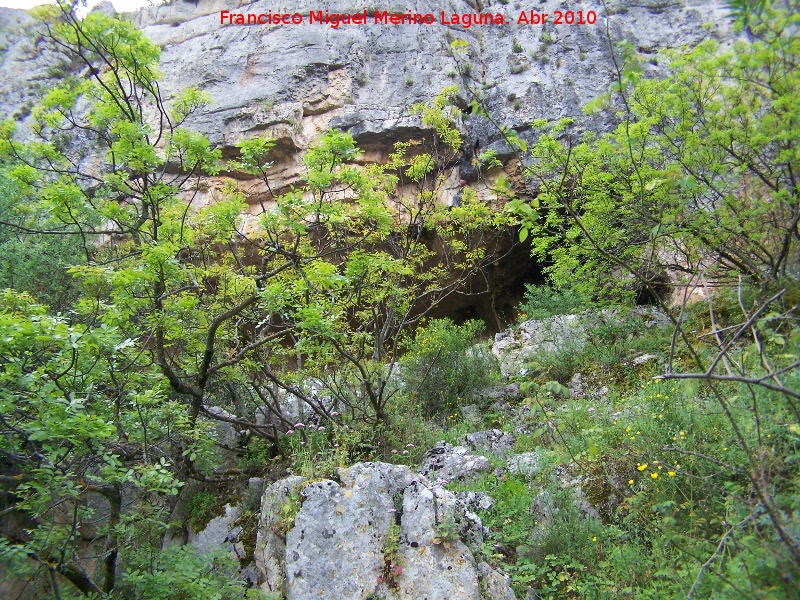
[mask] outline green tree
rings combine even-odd
[[[449,104],[450,90],[419,112],[432,132],[423,142],[398,144],[388,164],[358,164],[358,150],[351,135],[330,130],[306,152],[303,184],[281,196],[271,193],[268,173],[273,141],[264,136],[240,141],[232,169],[263,180],[262,210],[257,227],[243,230],[244,197],[234,182],[207,207],[192,206],[206,176],[220,174],[220,152],[182,125],[207,99],[190,89],[165,103],[158,89],[158,49],[130,24],[95,12],[80,20],[66,4],[40,9],[45,38],[64,59],[66,75],[32,112],[34,142],[19,142],[9,121],[0,126],[0,151],[8,178],[30,204],[29,214],[49,214],[48,228],[33,227],[30,220],[10,219],[5,223],[26,234],[69,236],[84,250],[70,269],[81,291],[66,320],[51,316],[22,296],[7,295],[7,349],[2,353],[9,391],[1,414],[10,427],[1,434],[10,466],[7,514],[26,523],[27,534],[3,541],[5,558],[21,557],[49,580],[57,597],[59,573],[84,594],[110,595],[116,590],[155,585],[165,523],[186,479],[230,481],[243,473],[216,469],[214,421],[223,421],[276,447],[292,423],[283,406],[286,394],[295,394],[323,421],[346,409],[349,418],[373,427],[374,434],[391,421],[392,372],[400,343],[418,320],[492,260],[510,216],[496,214],[468,188],[463,188],[459,205],[447,208],[439,200],[449,168],[461,149],[457,110]],[[81,544],[78,533],[92,511],[102,511],[91,551]],[[136,502],[127,511],[119,505],[122,492],[135,494]],[[116,563],[123,562],[128,583],[115,581]],[[13,394],[27,394],[24,406],[13,407]],[[313,394],[311,383],[320,383],[328,400]],[[65,418],[42,420],[41,411]],[[57,507],[73,509],[65,521]],[[88,556],[103,557],[97,569]]]
[[[787,499],[797,492],[797,480],[772,478],[777,451],[761,433],[764,418],[796,425],[800,419],[796,344],[800,336],[798,317],[800,293],[799,242],[800,198],[797,175],[800,164],[800,88],[797,64],[800,46],[796,0],[752,4],[736,3],[737,31],[743,33],[728,50],[709,40],[694,48],[664,52],[669,74],[663,79],[644,79],[631,46],[623,44],[615,63],[617,76],[608,93],[586,107],[590,111],[617,106],[620,123],[610,134],[574,134],[570,119],[553,124],[535,122],[541,134],[529,153],[533,202],[514,201],[509,207],[532,238],[534,255],[549,262],[548,272],[555,285],[572,287],[597,299],[627,300],[644,289],[671,314],[675,328],[669,364],[662,378],[704,381],[704,389],[725,417],[729,433],[747,453],[747,466],[730,464],[715,456],[733,479],[746,471],[750,484],[736,500],[754,514],[765,513],[771,532],[783,545],[763,547],[781,563],[800,565],[797,504]],[[689,296],[698,289],[705,294],[709,329],[696,339],[685,328]],[[683,297],[674,311],[660,294],[664,281],[674,284]],[[693,362],[691,368],[681,367],[673,360],[681,344]],[[785,460],[793,461],[790,445],[780,451]]]
[[[9,572],[42,575],[55,597],[59,597],[59,573],[84,594],[106,595],[115,588],[118,555],[128,546],[127,535],[155,516],[144,511],[123,514],[122,490],[158,501],[158,497],[175,496],[182,484],[174,478],[174,458],[165,452],[164,444],[183,435],[203,439],[203,435],[194,435],[181,404],[167,400],[167,390],[158,381],[126,368],[138,352],[132,340],[124,338],[114,326],[87,327],[50,316],[28,296],[5,291],[0,298],[0,405],[2,473],[4,515],[12,515],[7,523],[8,536],[0,540],[0,557],[17,567]],[[82,528],[98,528],[90,542],[82,541]]]

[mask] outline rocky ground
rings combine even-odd
[[[478,514],[491,508],[495,500],[488,493],[447,489],[469,487],[469,482],[482,477],[502,481],[511,476],[533,483],[545,467],[564,490],[569,490],[575,508],[584,518],[599,520],[620,502],[612,489],[590,502],[586,490],[615,485],[577,474],[568,466],[548,467],[540,449],[526,452],[515,452],[517,437],[526,435],[542,422],[522,399],[519,385],[512,383],[481,391],[476,398],[491,411],[504,414],[511,426],[471,432],[452,444],[442,441],[430,448],[417,468],[383,462],[362,462],[339,470],[337,479],[309,479],[293,475],[271,483],[252,478],[249,491],[260,495],[257,508],[247,520],[242,506],[225,506],[225,513],[211,520],[201,532],[192,536],[192,543],[205,553],[223,548],[240,562],[242,576],[264,591],[289,600],[304,600],[313,598],[467,600],[510,600],[516,597],[508,577],[486,553],[487,530]],[[497,335],[492,348],[506,376],[519,372],[531,357],[561,344],[583,344],[591,327],[617,319],[614,313],[590,312],[577,315],[558,316],[542,321],[530,321]],[[530,510],[539,514],[540,530],[530,535],[543,535],[551,517],[547,491],[540,489]],[[590,391],[580,375],[572,378],[569,395],[597,398],[599,407],[608,388]],[[652,327],[664,326],[666,318],[652,309],[640,309],[632,315]],[[465,414],[478,407],[464,407]]]

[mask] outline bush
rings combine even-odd
[[[568,288],[555,289],[545,285],[538,285],[526,284],[525,300],[519,307],[524,319],[540,320],[551,316],[565,314],[573,314],[588,308],[589,304],[588,299],[579,292]]]
[[[221,552],[215,555],[203,555],[189,545],[181,547],[168,547],[163,550],[141,549],[128,557],[119,588],[119,595],[123,598],[146,598],[150,600],[232,600],[259,598],[258,592],[246,591],[244,582],[236,577],[237,565],[230,557]]]
[[[483,322],[472,320],[458,326],[448,319],[433,320],[427,325],[418,329],[401,371],[401,375],[407,392],[420,400],[425,417],[440,415],[457,409],[460,404],[471,398],[475,390],[488,385],[497,379],[499,371],[489,348],[484,345],[473,345],[474,338],[483,328]]]

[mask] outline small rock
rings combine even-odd
[[[578,372],[573,375],[569,385],[569,393],[571,398],[579,398],[583,396],[584,392],[584,388],[581,373]]]
[[[509,457],[507,461],[507,469],[509,473],[522,476],[526,478],[532,478],[541,471],[541,454],[538,452],[526,452],[528,453],[516,454]]]
[[[516,597],[511,586],[509,577],[500,571],[496,570],[486,563],[484,561],[478,565],[478,572],[483,583],[484,597],[485,600],[516,600]]]
[[[645,354],[633,359],[632,364],[635,366],[639,366],[648,362],[652,360],[657,360],[659,357],[653,354]]]
[[[427,452],[420,466],[420,473],[433,480],[440,481],[451,481],[457,479],[465,479],[482,473],[491,472],[491,466],[487,458],[483,456],[470,455],[468,448],[461,446],[453,446],[441,441]]]
[[[513,449],[516,440],[514,435],[506,433],[498,429],[494,429],[485,431],[475,432],[466,435],[460,442],[467,446],[474,451],[482,452],[489,452],[496,455],[502,456],[510,453]]]

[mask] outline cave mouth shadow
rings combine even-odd
[[[506,329],[516,322],[518,312],[517,307],[523,302],[527,284],[543,284],[544,278],[541,265],[531,258],[529,244],[521,244],[517,242],[503,257],[479,274],[467,281],[461,290],[434,308],[426,315],[426,319],[441,319],[448,318],[458,325],[473,319],[482,320],[485,326],[483,337],[492,337],[497,333]]]

